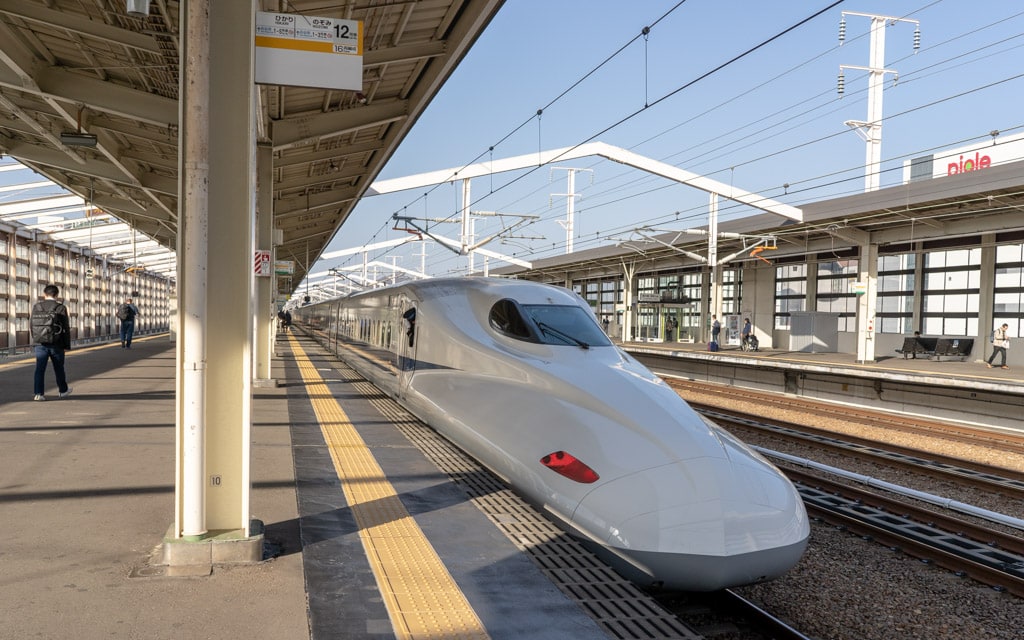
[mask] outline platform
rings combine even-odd
[[[16,614],[5,616],[4,637],[66,637],[71,628],[76,638],[172,638],[240,636],[287,638],[396,638],[390,605],[401,608],[406,594],[425,597],[448,614],[458,607],[440,601],[441,581],[401,583],[386,574],[433,553],[454,589],[444,596],[463,602],[481,631],[458,636],[513,639],[600,638],[612,627],[642,638],[659,614],[605,568],[590,565],[553,532],[526,523],[525,507],[450,452],[435,458],[442,446],[375,390],[308,341],[278,340],[273,375],[283,386],[254,390],[252,513],[266,525],[265,560],[254,564],[213,565],[191,577],[173,577],[159,561],[159,550],[174,511],[174,348],[165,334],[135,340],[130,351],[113,344],[71,350],[66,361],[72,396],[58,401],[50,372],[45,403],[32,401],[32,359],[13,360],[0,364],[0,559],[4,564],[0,596]],[[857,368],[841,354],[744,353],[635,344],[625,346],[634,351],[659,351],[692,362],[721,378],[759,369],[765,372],[821,366],[838,376]],[[867,377],[908,376],[922,386],[934,378],[979,378],[971,384],[1022,385],[1007,372],[975,363],[902,361],[902,357],[860,369]],[[400,536],[424,541],[430,552],[388,556],[397,545],[369,546],[364,533],[381,526],[381,541],[401,526]],[[584,600],[570,598],[551,578],[588,574]],[[489,515],[478,503],[489,502],[497,511]],[[547,544],[555,551],[540,557]]]
[[[131,638],[248,637],[348,639],[396,638],[387,600],[441,602],[436,628],[449,635],[454,608],[441,599],[446,579],[455,585],[452,597],[463,599],[473,623],[456,637],[556,639],[605,637],[596,619],[563,594],[536,564],[435,465],[398,429],[402,420],[382,418],[371,386],[349,378],[309,341],[304,373],[287,340],[278,341],[274,372],[282,387],[255,390],[252,513],[266,525],[266,560],[252,565],[216,564],[189,577],[174,577],[160,562],[160,546],[174,512],[174,348],[165,335],[135,341],[131,350],[101,344],[68,352],[66,367],[73,394],[57,400],[51,371],[47,379],[47,402],[32,401],[32,359],[0,364],[0,488],[3,576],[0,599],[17,605],[18,615],[5,616],[4,637],[66,637],[71,628],[77,638]],[[408,566],[422,563],[428,552],[393,557],[392,567],[373,561],[388,556],[384,546],[367,553],[363,534],[379,524],[388,530],[410,525],[426,544],[441,564],[437,579],[393,589]],[[353,450],[352,443],[331,442],[343,427],[366,443],[365,452],[387,477],[371,482],[372,471],[349,464],[337,465],[331,456],[339,449]],[[391,485],[389,496],[359,497],[359,487]],[[318,405],[344,406],[343,411],[325,420]],[[405,624],[417,631],[415,612],[408,612]],[[490,498],[512,502],[513,496],[494,491]],[[605,567],[609,585],[621,580]],[[657,615],[640,609],[638,620]]]
[[[692,379],[890,411],[919,414],[946,420],[963,422],[1000,429],[1020,429],[1020,416],[1024,410],[1024,380],[1019,369],[989,368],[978,354],[962,360],[913,358],[904,359],[900,354],[880,355],[875,362],[859,363],[854,354],[831,352],[803,352],[764,348],[754,352],[743,351],[737,346],[726,346],[715,353],[708,351],[705,343],[626,342],[619,345],[656,372]]]

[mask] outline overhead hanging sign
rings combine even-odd
[[[355,21],[288,13],[257,12],[255,34],[255,81],[259,83],[358,91],[362,89],[363,43],[361,21]]]

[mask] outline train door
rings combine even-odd
[[[418,342],[418,324],[417,320],[418,310],[414,303],[403,296],[400,300],[399,308],[403,330],[397,338],[398,372],[398,394],[400,398],[404,397],[416,368],[416,349]]]

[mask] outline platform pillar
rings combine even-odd
[[[864,286],[864,293],[857,296],[857,363],[874,363],[875,359],[876,314],[878,244],[870,243],[861,245],[859,265],[859,280]]]
[[[182,1],[183,51],[181,140],[182,190],[178,255],[180,300],[176,392],[176,514],[170,544],[194,543],[205,545],[212,538],[255,539],[250,522],[250,451],[253,360],[252,356],[255,225],[255,148],[253,64],[254,2],[211,2],[207,0]],[[173,552],[186,564],[193,555]]]
[[[270,276],[255,278],[254,350],[255,358],[254,385],[258,387],[276,387],[278,382],[271,377],[271,360],[273,352],[273,329],[276,319],[274,303],[276,276],[272,267]],[[258,144],[256,151],[257,193],[256,243],[257,249],[270,250],[273,257],[273,148],[268,144]]]

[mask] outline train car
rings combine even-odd
[[[466,451],[626,577],[644,586],[706,592],[780,577],[800,560],[809,536],[809,524],[801,499],[790,482],[770,462],[697,412],[659,378],[607,339],[588,304],[569,289],[524,281],[469,277],[424,280],[371,291],[295,310],[296,323],[427,424]]]

